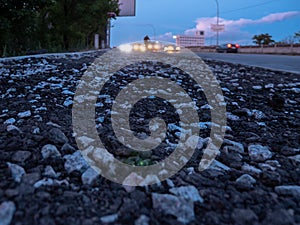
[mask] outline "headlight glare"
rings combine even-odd
[[[122,44],[124,45],[120,45],[119,48],[121,51],[126,52],[131,52],[132,50],[132,46],[129,44]]]

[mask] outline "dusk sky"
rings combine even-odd
[[[173,35],[182,34],[194,34],[196,29],[205,31],[205,45],[214,45],[216,42],[216,33],[211,31],[210,25],[216,22],[216,17],[217,7],[216,0],[136,0],[136,16],[132,17],[120,17],[112,21],[111,46],[117,46],[124,43],[140,40],[147,34],[154,40],[154,35],[157,40],[169,41],[174,42]],[[225,42],[236,42],[240,44],[253,44],[251,38],[256,34],[269,33],[276,42],[293,36],[295,32],[300,31],[300,0],[218,0],[220,13],[220,23],[225,24],[225,31],[220,33],[220,43]]]

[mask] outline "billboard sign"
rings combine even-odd
[[[120,11],[119,16],[135,16],[136,0],[119,0],[119,7]]]
[[[225,25],[223,24],[211,24],[211,30],[215,32],[219,31],[220,32],[224,31],[225,27]]]

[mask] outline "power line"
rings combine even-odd
[[[266,5],[273,2],[277,1],[279,0],[272,0],[262,3],[248,6],[236,9],[225,11],[224,11],[220,13],[225,14],[233,12],[242,10],[256,7],[264,5]]]

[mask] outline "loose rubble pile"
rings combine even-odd
[[[72,128],[72,108],[74,93],[81,77],[86,69],[101,52],[94,52],[90,54],[31,57],[0,61],[0,225],[17,224],[131,224],[139,225],[156,224],[279,224],[289,225],[300,224],[300,79],[299,75],[212,61],[205,61],[220,82],[227,106],[227,127],[225,139],[219,154],[208,170],[199,173],[198,166],[211,126],[218,126],[209,122],[210,116],[210,107],[201,94],[196,98],[200,117],[201,139],[192,158],[179,173],[167,180],[150,186],[134,188],[117,184],[99,176],[82,157],[76,145]],[[103,129],[99,129],[99,134],[116,157],[130,164],[147,165],[166,157],[172,152],[180,127],[178,127],[177,115],[173,112],[171,117],[163,112],[171,110],[170,105],[161,101],[152,100],[140,103],[133,115],[145,119],[132,128],[139,134],[148,135],[147,120],[155,111],[160,111],[163,118],[168,121],[170,130],[163,145],[151,155],[127,155],[120,145],[115,145],[110,135],[110,128],[104,129],[107,118],[102,108],[111,103],[109,95],[97,104],[98,108],[96,121]],[[180,75],[180,71],[155,63],[144,63],[128,70],[131,75],[144,73],[143,68],[151,67],[157,69],[161,66],[161,73]],[[123,73],[126,69],[120,72],[122,80],[111,81],[116,87],[124,85],[129,82]],[[193,87],[183,78],[180,83],[193,93]]]

